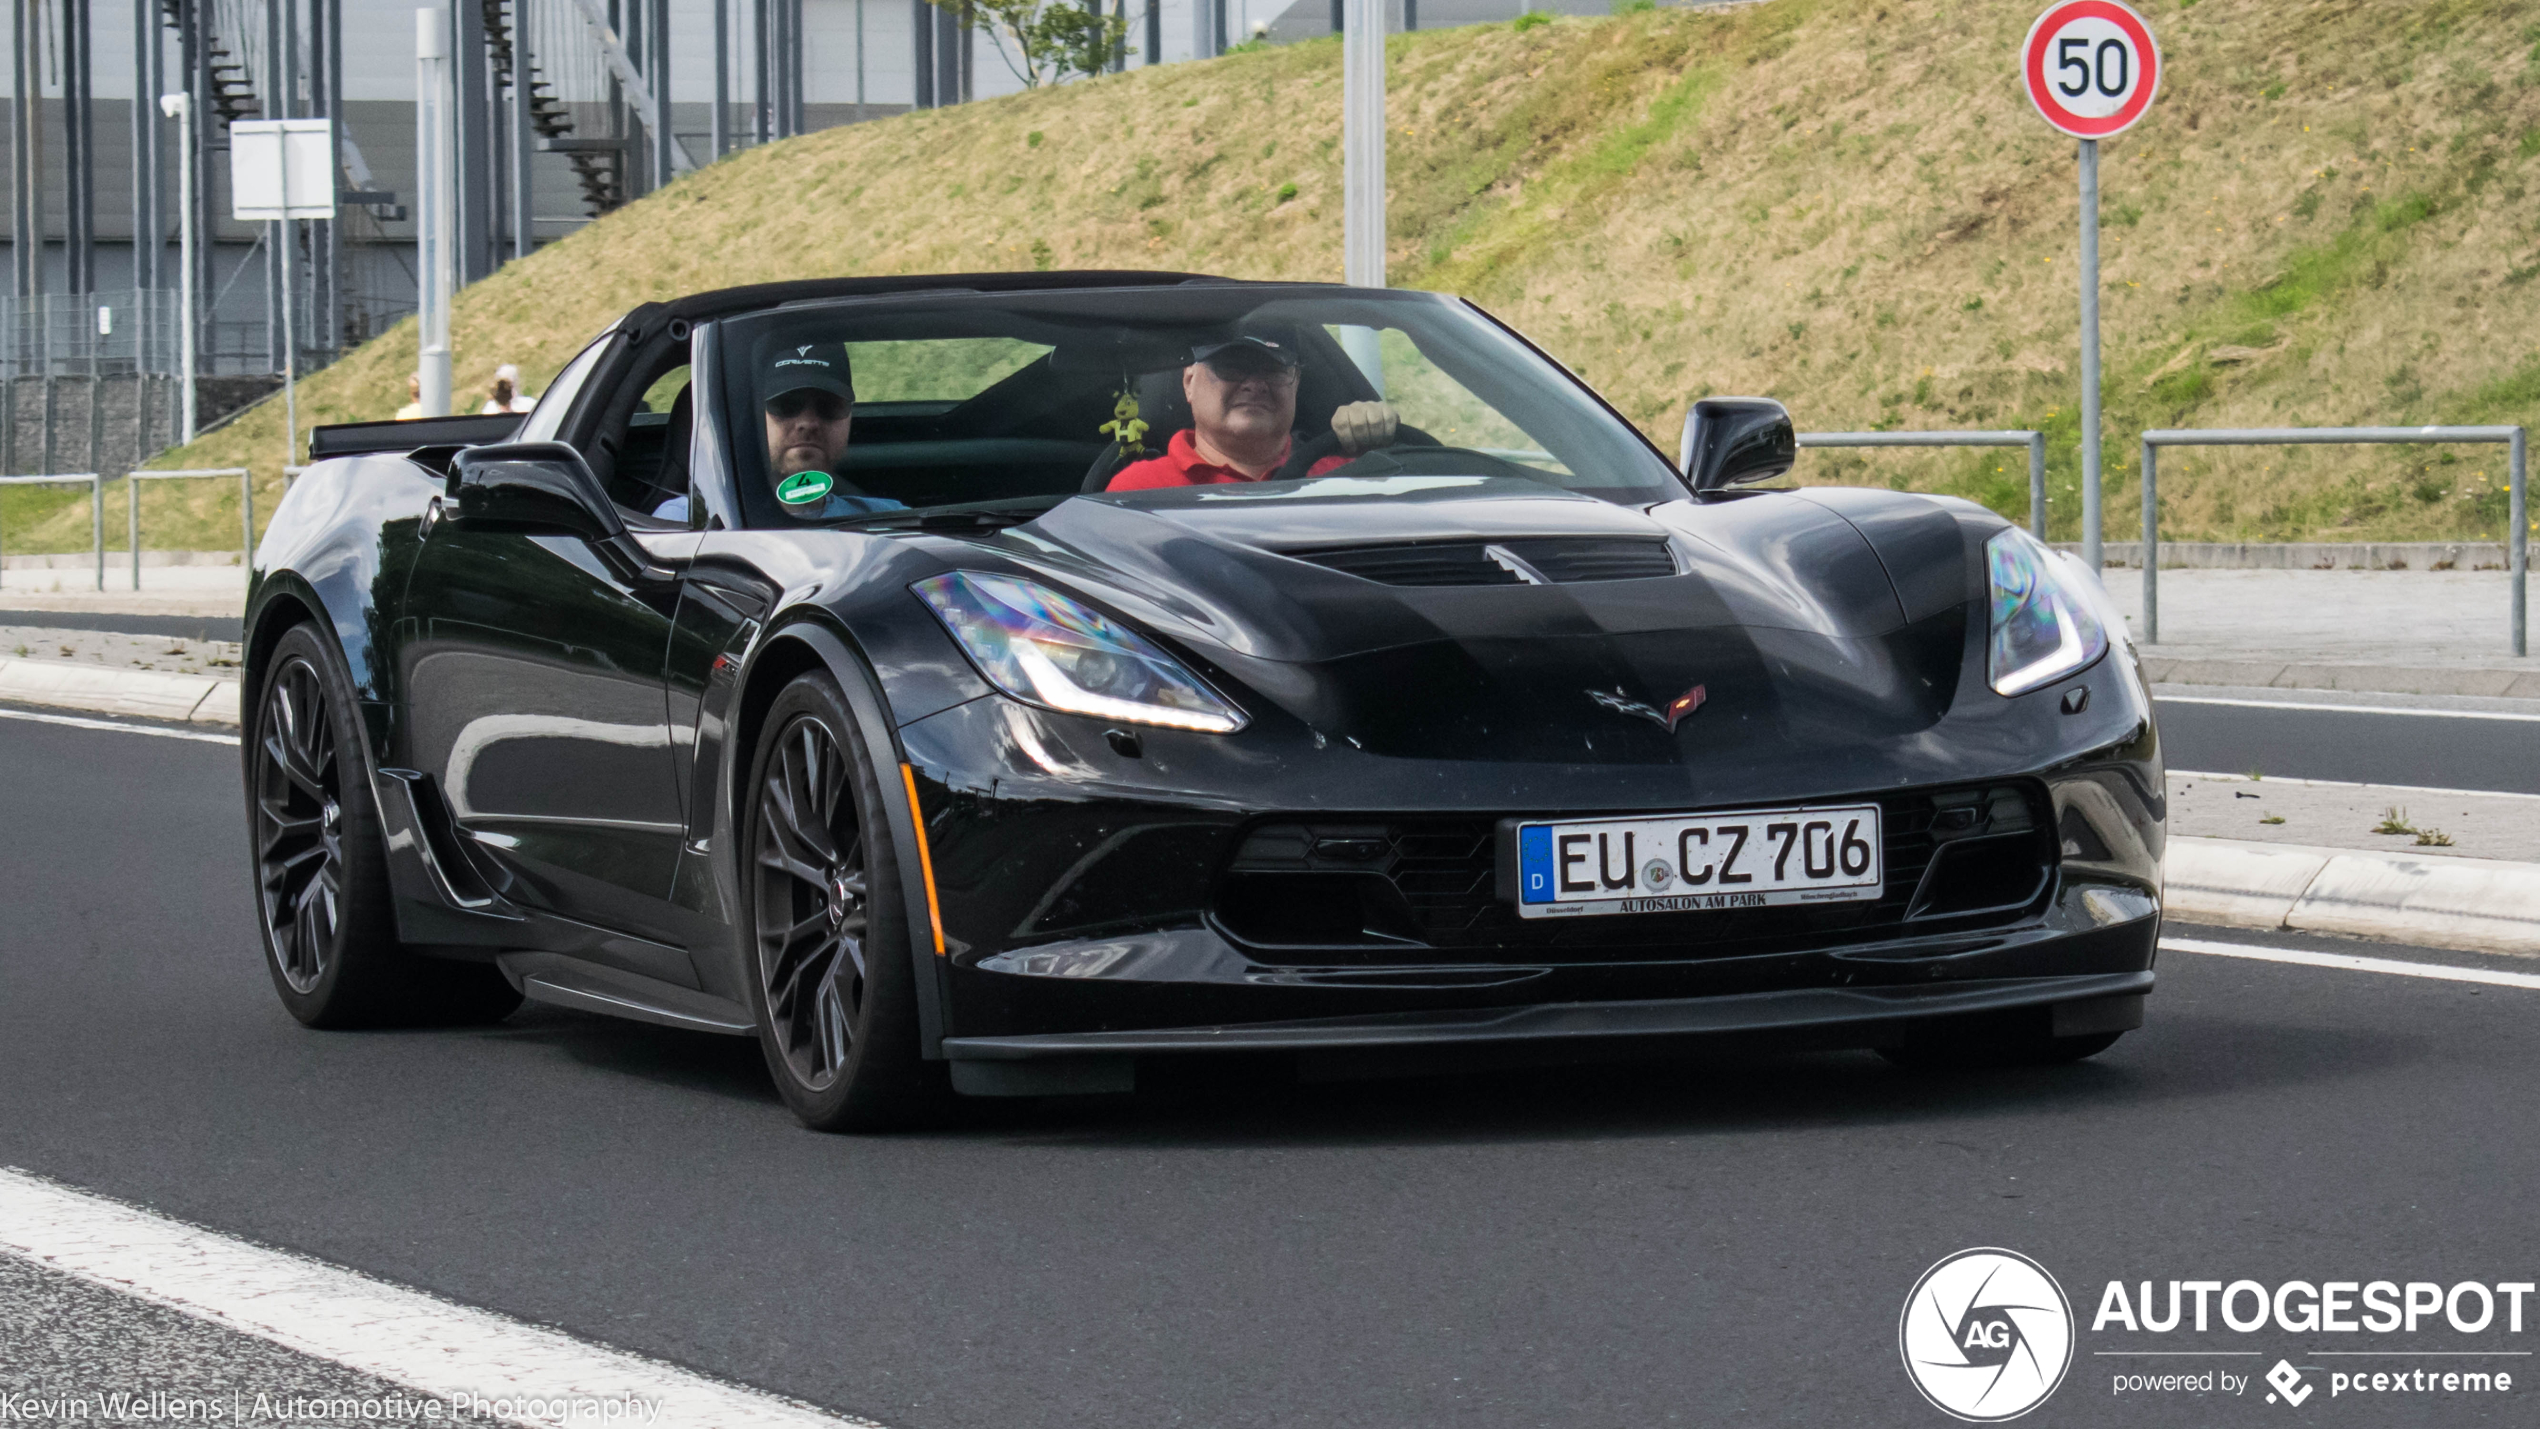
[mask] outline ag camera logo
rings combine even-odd
[[[2005,1422],[2028,1413],[2052,1395],[2069,1369],[2074,1352],[2073,1315],[2060,1286],[2042,1266],[2015,1251],[1973,1247],[1945,1258],[1924,1272],[1908,1296],[1899,1324],[1900,1351],[1908,1376],[1927,1400],[1947,1414],[1971,1422]]]

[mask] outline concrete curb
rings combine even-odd
[[[2468,951],[2540,955],[2540,864],[2173,836],[2165,856],[2166,912],[2173,919],[2246,927],[2345,934]]]
[[[235,680],[151,671],[123,670],[68,661],[0,658],[0,699],[166,720],[237,725],[240,721],[240,683]]]
[[[2167,657],[2138,647],[2146,683],[2251,688],[2306,689],[2399,694],[2540,698],[2540,673],[2475,667],[2422,667],[2373,664],[2338,664]]]

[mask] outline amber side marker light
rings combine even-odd
[[[932,935],[934,952],[940,956],[946,952],[930,849],[912,765],[903,762],[901,769],[913,822]]]

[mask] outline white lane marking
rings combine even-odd
[[[2199,705],[2394,716],[2452,718],[2515,722],[2540,722],[2540,713],[2524,713],[2415,707],[2394,707],[2207,697],[2174,697],[2155,695],[2155,704]]]
[[[0,709],[0,718],[52,724],[87,729],[122,732],[152,736],[238,746],[239,736],[170,729],[108,720]]]
[[[2339,789],[2372,789],[2412,795],[2421,795],[2540,800],[2540,794],[2519,792],[2297,778],[2270,775],[2257,780],[2246,774],[2179,770],[2168,770],[2169,777],[2177,779]]]
[[[2160,949],[2345,970],[2540,990],[2540,975],[2477,968],[2203,940],[2165,937],[2159,942]]]
[[[12,1252],[71,1275],[441,1398],[478,1397],[515,1406],[494,1416],[529,1425],[545,1418],[521,1401],[649,1402],[659,1407],[649,1418],[641,1408],[608,1423],[708,1429],[881,1429],[870,1421],[836,1416],[806,1404],[723,1382],[302,1257],[245,1243],[9,1168],[0,1168],[0,1253]],[[565,1422],[599,1422],[586,1409]]]

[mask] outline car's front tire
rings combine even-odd
[[[352,686],[334,649],[312,624],[287,630],[274,647],[252,707],[246,772],[260,930],[266,965],[283,1004],[302,1024],[327,1029],[497,1020],[517,1008],[521,998],[491,965],[434,959],[406,949],[397,938],[385,850]]]
[[[950,1092],[942,1068],[922,1060],[908,914],[899,892],[901,876],[880,783],[884,768],[866,742],[838,684],[825,670],[795,677],[771,704],[752,760],[740,846],[750,944],[749,990],[765,1061],[785,1103],[806,1126],[823,1131],[871,1130],[920,1123],[939,1113]]]

